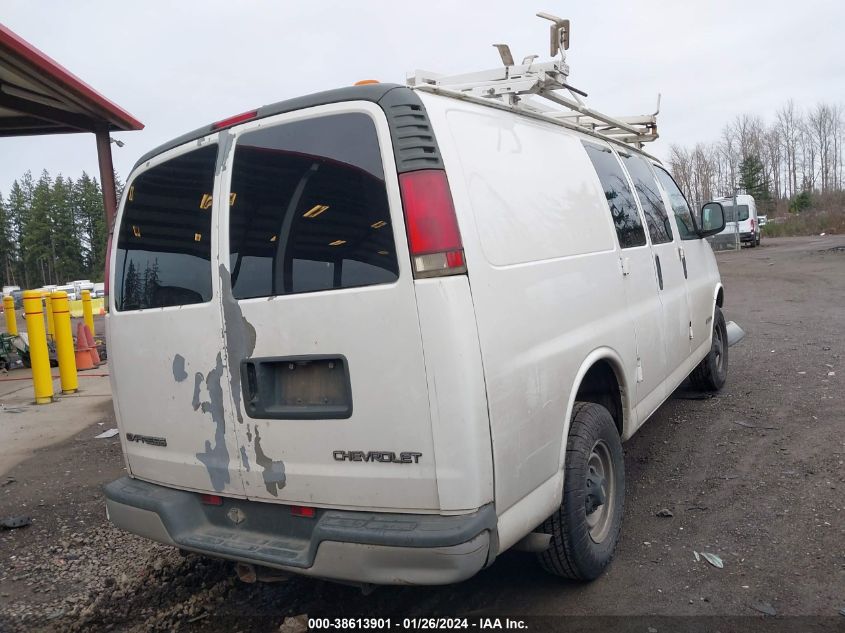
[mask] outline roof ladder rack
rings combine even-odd
[[[588,107],[581,98],[588,94],[566,83],[570,72],[566,59],[571,29],[569,20],[541,12],[536,15],[551,22],[550,53],[552,57],[559,53],[560,59],[536,63],[537,55],[526,56],[520,64],[516,64],[507,44],[495,44],[503,63],[503,67],[470,73],[448,76],[420,70],[408,76],[407,84],[418,89],[511,109],[598,136],[639,147],[658,138],[657,117],[660,107],[660,94],[654,114],[623,117],[613,117]]]

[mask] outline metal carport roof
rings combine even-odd
[[[60,133],[141,130],[144,125],[127,112],[106,98],[54,60],[0,24],[0,136],[13,136]]]

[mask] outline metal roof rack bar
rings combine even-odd
[[[564,52],[569,48],[570,22],[546,13],[537,13],[539,17],[552,21],[550,54],[560,54],[560,60],[535,63],[537,55],[526,56],[519,65],[515,63],[509,47],[505,44],[495,44],[504,67],[449,76],[418,69],[407,78],[407,84],[415,88],[455,97],[460,95],[491,104],[503,105],[518,112],[527,113],[611,140],[625,143],[640,148],[643,144],[657,139],[657,117],[660,105],[660,94],[654,114],[622,117],[612,117],[589,107],[580,99],[587,94],[568,84],[569,69]]]

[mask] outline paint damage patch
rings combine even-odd
[[[234,408],[239,423],[243,423],[241,388],[240,366],[242,361],[252,356],[255,348],[256,338],[255,328],[244,318],[239,304],[232,294],[230,273],[222,263],[219,267],[221,283],[221,294],[223,309],[223,332],[226,346],[232,395],[234,402]]]
[[[204,377],[202,373],[198,372],[195,375],[195,381],[192,400],[192,407],[194,411],[198,410],[201,406],[200,397],[200,391],[202,386],[204,382]]]
[[[181,354],[176,354],[174,357],[172,367],[173,376],[176,382],[182,382],[187,379],[188,375],[185,369],[185,359]]]
[[[240,453],[241,457],[242,465],[246,472],[250,472],[250,466],[248,457],[246,451],[245,447],[241,446],[240,449]]]
[[[267,491],[274,496],[278,496],[278,492],[285,486],[286,480],[284,463],[279,460],[274,460],[266,455],[261,447],[259,430],[256,424],[254,428],[255,434],[255,443],[256,463],[263,468],[263,478]]]
[[[208,471],[213,489],[218,492],[223,491],[226,485],[230,483],[229,464],[229,455],[225,435],[225,421],[222,382],[223,374],[223,366],[221,353],[217,353],[216,366],[204,377],[209,399],[198,404],[204,413],[210,413],[215,426],[214,439],[214,446],[209,440],[205,440],[204,451],[196,454],[197,459],[203,463]],[[203,375],[199,374],[195,381],[195,392],[194,403],[199,402],[199,385]]]

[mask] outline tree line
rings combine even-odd
[[[759,115],[744,114],[725,125],[717,142],[700,142],[691,147],[671,145],[668,164],[677,182],[689,199],[699,205],[716,197],[733,195],[735,186],[744,189],[773,210],[778,201],[787,202],[790,211],[799,212],[808,206],[813,195],[840,192],[845,188],[845,173],[843,169],[843,136],[845,132],[845,108],[841,105],[821,102],[808,109],[800,109],[790,99],[777,112],[774,120],[767,123]]]
[[[103,280],[107,241],[107,229],[100,183],[85,172],[76,180],[58,175],[53,179],[45,169],[36,181],[28,170],[20,179],[14,181],[7,195],[0,192],[0,273],[6,285],[17,285],[27,289],[52,284],[58,285],[81,278],[97,281]]]

